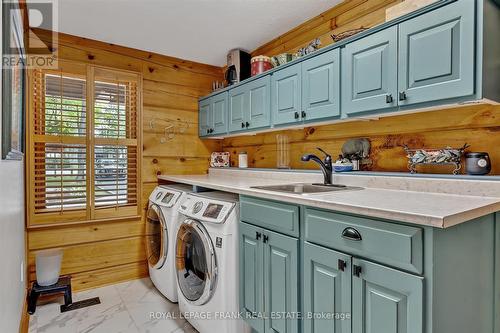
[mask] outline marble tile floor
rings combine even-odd
[[[145,278],[81,292],[73,294],[73,300],[76,301],[99,296],[101,304],[67,312],[60,314],[60,306],[63,302],[62,297],[59,303],[55,302],[38,305],[35,314],[30,317],[29,333],[154,333],[158,332],[165,333],[194,333],[198,332],[184,319],[180,317],[177,304],[171,303],[156,290],[149,278]],[[150,315],[155,312],[155,316]]]

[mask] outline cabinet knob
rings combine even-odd
[[[393,100],[392,94],[387,94],[386,97],[386,103],[390,104],[391,102],[392,104]]]
[[[349,240],[356,241],[361,241],[362,239],[362,237],[358,230],[355,230],[357,229],[350,227],[348,227],[344,229],[342,233],[342,238]]]
[[[269,236],[268,236],[264,234],[263,237],[263,242],[266,243],[269,241]]]
[[[301,117],[304,118],[306,118],[306,112],[304,111],[301,112]]]
[[[403,92],[399,92],[399,100],[402,101],[407,99],[407,97],[406,92],[402,91]]]
[[[206,131],[208,135],[210,132],[210,130],[208,129]]]
[[[355,265],[353,265],[353,275],[357,277],[359,277],[362,271],[362,270],[361,266]]]
[[[299,119],[300,116],[298,112],[295,112],[294,114],[294,118],[297,119]]]
[[[250,125],[250,123],[248,122],[247,123],[246,121],[245,126],[247,129]]]
[[[347,265],[347,264],[344,260],[340,259],[338,259],[338,269],[341,271],[345,271],[345,269]]]
[[[260,232],[256,232],[256,237],[255,235],[256,240],[259,240],[261,237],[261,233]]]
[[[243,128],[245,128],[245,124],[243,121],[241,124],[242,129]]]

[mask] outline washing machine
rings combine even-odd
[[[178,220],[178,208],[185,198],[187,193],[192,192],[192,186],[177,184],[170,185],[161,185],[155,188],[150,196],[148,208],[146,216],[146,252],[149,268],[150,278],[157,289],[167,298],[174,303],[178,301],[175,265],[175,243]]]
[[[239,212],[238,195],[215,191],[206,193],[197,194],[193,193],[186,195],[186,199],[179,207],[179,225],[176,240],[176,265],[179,307],[187,320],[201,333],[244,333],[252,331],[244,320],[238,316],[239,311],[238,234]]]

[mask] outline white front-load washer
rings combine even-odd
[[[208,192],[206,193],[193,193],[186,195],[186,199],[179,207],[179,224],[176,241],[176,261],[179,307],[181,312],[191,324],[195,328],[201,333],[242,333],[251,332],[250,328],[243,319],[239,317],[238,230],[239,215],[238,196],[233,194],[221,192]]]
[[[187,193],[192,192],[192,186],[177,184],[170,185],[161,185],[155,188],[150,196],[148,208],[146,216],[146,254],[148,262],[150,278],[157,289],[167,298],[173,302],[178,302],[176,274],[175,267],[175,240],[178,223],[178,208],[185,198]]]

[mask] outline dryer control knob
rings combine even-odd
[[[192,212],[194,214],[198,213],[202,208],[203,206],[203,202],[199,201],[195,203],[193,207]]]

